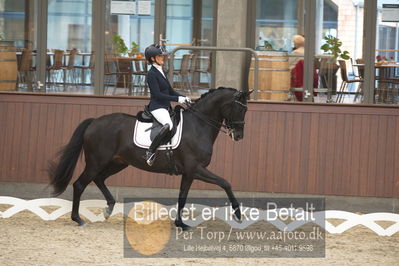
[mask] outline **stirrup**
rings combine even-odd
[[[145,157],[146,161],[149,166],[152,166],[154,162],[155,158],[155,152],[153,153],[149,151],[147,151]]]

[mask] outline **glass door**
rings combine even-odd
[[[189,0],[166,0],[166,32],[164,35],[163,33],[165,45],[171,47],[172,49],[178,46],[190,45],[199,46],[212,46],[214,43],[214,21],[216,2],[212,0],[201,0],[197,1]]]
[[[259,57],[259,65],[258,76],[259,88],[258,99],[277,101],[285,101],[293,98],[288,95],[300,95],[302,90],[303,80],[304,38],[298,34],[302,30],[299,22],[301,17],[298,13],[298,9],[302,8],[298,0],[257,0],[253,9],[255,17],[255,31],[253,37],[254,46]],[[252,57],[248,81],[251,89],[254,85],[254,65],[255,61]],[[291,80],[295,80],[295,84],[291,81]],[[296,43],[295,48],[294,47],[293,43]]]
[[[196,25],[193,38],[194,45],[199,46],[215,46],[216,38],[214,26],[215,24],[215,13],[217,2],[212,0],[204,0],[196,2],[199,6],[195,9],[201,12],[195,12],[194,17],[194,25]],[[195,53],[194,60],[194,66],[192,66],[193,71],[192,76],[192,86],[198,89],[211,87],[212,79],[212,63],[215,58],[214,54],[209,51],[199,51]]]
[[[394,2],[386,0],[377,0],[377,22],[375,52],[375,56],[373,59],[376,84],[374,94],[374,102],[378,104],[399,104],[399,15],[399,1]]]
[[[317,102],[340,103],[361,103],[363,96],[363,79],[364,65],[362,57],[363,24],[364,10],[362,4],[349,2],[338,5],[333,2],[332,1],[317,1],[316,10],[315,55],[314,84],[314,100]]]
[[[214,18],[215,14],[214,12],[216,4],[214,0],[204,0],[200,1],[196,1],[194,9],[194,22],[193,41],[193,45],[198,46],[214,46],[214,23],[215,19]]]
[[[37,35],[38,30],[37,23],[37,1],[13,0],[15,1],[0,1],[0,64],[2,70],[0,74],[0,91],[26,91],[33,92],[41,88],[37,85],[37,62],[36,58],[37,48]]]
[[[166,37],[160,41],[164,40],[164,43],[168,50],[170,51],[179,46],[189,45],[193,45],[193,25],[194,19],[193,15],[194,7],[193,0],[166,0],[166,34],[162,35]],[[177,57],[182,56],[182,52],[177,53]]]
[[[57,1],[48,1],[47,40],[46,63],[46,81],[47,86],[46,91],[51,92],[61,92],[83,94],[94,94],[92,83],[93,58],[92,47],[92,0],[73,1],[65,0],[59,0]]]
[[[146,82],[147,64],[144,55],[145,48],[154,43],[155,7],[158,1],[152,0],[130,0],[126,1],[109,1],[109,5],[106,10],[105,38],[104,75],[103,79],[104,89],[104,94],[109,95],[148,95],[148,91]]]
[[[161,38],[167,49],[171,51],[175,48],[181,46],[212,46],[215,44],[214,29],[216,1],[211,0],[201,0],[197,1],[189,0],[166,0],[166,26],[165,39]],[[174,86],[183,90],[187,90],[191,93],[193,89],[204,87],[210,87],[211,79],[211,53],[208,51],[197,51],[181,50],[176,52],[174,63]]]

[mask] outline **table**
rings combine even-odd
[[[399,66],[399,62],[394,62],[396,63],[379,64],[375,63],[376,75],[376,81],[378,81],[378,84],[376,92],[375,92],[378,97],[378,102],[387,103],[389,103],[389,98],[390,94],[392,94],[394,88],[390,87],[389,84],[399,84],[399,77],[395,79],[395,71]],[[353,66],[359,67],[363,67],[364,69],[365,64],[353,64]]]
[[[113,74],[117,75],[117,82],[116,86],[122,88],[128,88],[129,90],[128,95],[132,95],[132,88],[136,87],[132,80],[133,75],[145,75],[147,71],[147,66],[145,57],[132,57],[110,56],[106,56],[106,61],[113,61],[117,62],[118,70]],[[141,70],[133,68],[133,62],[138,62],[144,65]]]
[[[378,69],[379,74],[377,79],[378,83],[377,92],[378,96],[378,102],[387,103],[392,103],[393,101],[394,88],[391,84],[399,84],[399,78],[395,78],[395,71],[398,67],[399,69],[399,64],[393,63],[389,63],[387,64],[383,64],[374,66]],[[388,97],[391,96],[393,97]]]

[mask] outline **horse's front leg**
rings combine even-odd
[[[191,227],[183,223],[181,215],[186,202],[187,196],[193,180],[192,176],[187,174],[183,174],[182,177],[179,195],[178,204],[178,209],[176,217],[175,224],[178,227],[180,227],[185,231],[191,230]]]
[[[235,215],[238,220],[241,220],[241,211],[239,207],[239,204],[231,189],[231,185],[228,181],[223,178],[216,175],[211,172],[204,167],[200,166],[198,166],[194,175],[194,178],[208,183],[215,184],[219,186],[224,189],[232,205],[233,210]]]

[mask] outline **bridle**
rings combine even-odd
[[[245,121],[243,120],[230,120],[224,117],[222,122],[217,121],[210,117],[200,112],[199,110],[195,109],[193,105],[191,105],[187,110],[209,125],[228,135],[232,134],[236,131],[235,126],[240,125],[245,125]],[[221,108],[224,109],[226,105],[233,105],[237,104],[246,111],[247,109],[247,105],[237,100],[237,96],[242,92],[238,92],[234,94],[235,98],[235,100],[231,103],[227,103],[223,104]],[[232,109],[235,107],[231,107]]]
[[[225,118],[224,120],[225,128],[228,129],[234,129],[234,125],[245,125],[245,121],[243,120],[230,120]],[[247,109],[247,105],[237,100],[234,100],[233,104],[235,103],[242,107],[246,112]],[[222,107],[223,109],[223,106]]]

